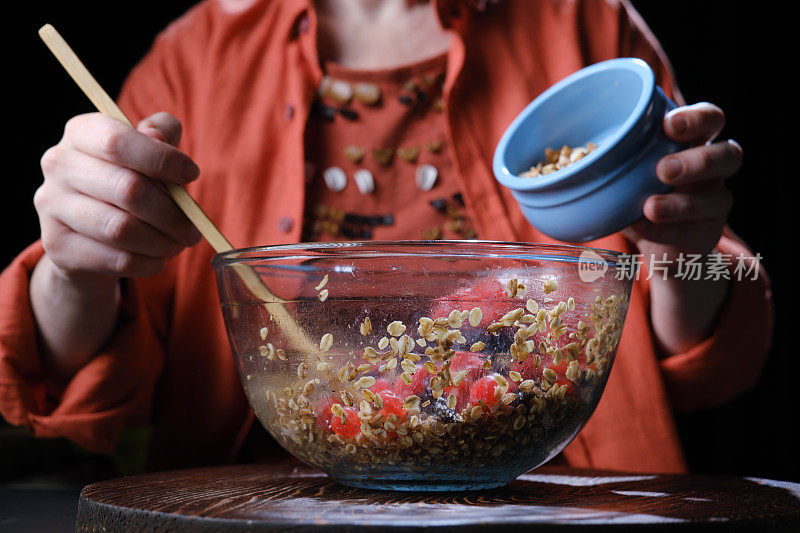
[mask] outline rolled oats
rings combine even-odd
[[[392,321],[387,327],[387,332],[393,337],[400,337],[406,330],[406,326],[400,321]]]
[[[369,335],[372,331],[372,326],[371,321],[369,317],[365,317],[364,321],[363,322],[360,326],[360,333],[364,336],[365,336]]]
[[[468,319],[471,326],[476,327],[480,324],[483,315],[482,310],[478,307],[474,307],[469,313]]]
[[[322,336],[319,346],[322,352],[328,352],[331,348],[334,340],[332,334],[327,333]]]
[[[573,391],[607,372],[621,333],[620,321],[626,300],[615,297],[601,297],[581,309],[587,322],[574,322],[575,299],[541,305],[531,298],[525,301],[524,308],[514,308],[482,331],[469,330],[471,352],[476,353],[487,348],[480,336],[510,329],[491,341],[492,353],[469,356],[481,358],[480,368],[495,381],[490,393],[494,399],[466,400],[454,387],[471,382],[469,369],[449,369],[458,345],[468,342],[460,328],[466,323],[476,329],[484,317],[479,307],[449,310],[446,316],[420,318],[416,343],[400,320],[386,326],[390,337],[382,337],[375,348],[368,346],[363,350],[364,363],[341,362],[340,354],[332,355],[329,361],[297,365],[297,386],[285,388],[283,398],[269,392],[263,397],[277,414],[274,419],[258,415],[284,445],[315,465],[329,465],[343,460],[343,454],[366,472],[375,465],[398,465],[413,469],[434,461],[470,465],[508,459],[511,450],[526,450],[532,442],[542,441],[563,423],[559,421],[585,408],[587,400]],[[427,400],[414,393],[402,399],[404,415],[386,410],[381,394],[370,391],[380,373],[391,373],[388,378],[399,375],[400,383],[416,387],[421,369],[424,373]],[[315,421],[320,395],[333,393],[335,400],[330,412],[346,423],[348,416],[357,416],[357,434],[354,438],[331,433]],[[566,370],[560,370],[571,383],[560,382],[558,372],[542,363],[544,357],[547,363],[567,361]],[[506,294],[520,297],[525,290],[519,280],[506,284]],[[327,332],[320,341],[320,355],[332,349],[333,336]],[[372,332],[371,319],[366,316],[358,328],[365,337]],[[534,368],[528,363],[518,369],[509,365],[526,360],[530,353]],[[259,353],[278,352],[267,342]],[[308,380],[308,373],[315,368],[321,377]],[[257,387],[256,379],[246,378],[246,387]],[[545,285],[545,292],[558,290],[554,280],[552,286]],[[424,347],[424,355],[412,351],[418,346]],[[526,379],[536,368],[538,377]],[[354,395],[360,392],[363,399],[357,401]],[[331,372],[331,361],[339,369]],[[498,343],[509,351],[497,350]]]
[[[545,294],[549,294],[557,290],[558,286],[557,282],[554,279],[550,278],[544,282],[544,285],[543,289],[545,293]]]
[[[366,389],[373,386],[376,381],[374,377],[370,376],[362,376],[355,384],[356,388]]]
[[[506,293],[509,298],[514,298],[517,294],[519,284],[517,279],[510,279],[506,286]]]
[[[329,277],[326,273],[320,282],[316,287],[315,285],[315,290],[319,291],[323,289],[323,288],[327,283],[329,279]]]
[[[307,377],[308,373],[308,364],[305,362],[300,362],[302,363],[298,364],[297,371],[297,375],[299,379],[303,380]]]
[[[580,370],[579,365],[577,360],[573,360],[568,366],[565,374],[568,379],[574,382],[577,382],[580,376]]]
[[[560,150],[545,149],[545,161],[541,161],[526,171],[520,174],[520,177],[535,177],[548,174],[566,167],[578,161],[597,148],[596,144],[589,141],[585,147],[577,147],[573,148],[566,145],[562,146]]]
[[[274,347],[270,342],[265,345],[259,346],[259,352],[261,356],[269,359],[273,359],[275,351]]]

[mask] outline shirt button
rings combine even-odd
[[[294,106],[291,104],[286,104],[284,112],[285,118],[287,121],[292,119],[294,115]]]
[[[304,172],[305,184],[309,184],[313,181],[316,170],[316,166],[310,161],[305,161],[304,166]]]
[[[297,29],[298,33],[303,34],[307,33],[310,28],[310,23],[308,15],[304,13],[299,19]]]
[[[279,230],[284,233],[288,233],[292,230],[293,226],[293,221],[291,217],[287,216],[283,216],[278,220],[277,225]]]

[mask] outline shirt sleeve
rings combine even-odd
[[[66,383],[60,383],[48,376],[37,341],[37,328],[30,304],[29,287],[31,273],[44,253],[41,241],[29,247],[0,274],[0,366],[0,415],[13,425],[27,426],[38,437],[66,437],[94,453],[110,452],[116,444],[120,431],[125,425],[144,423],[149,419],[154,388],[164,362],[167,314],[171,304],[174,278],[170,265],[160,274],[152,278],[123,280],[123,302],[119,322],[108,344]],[[172,82],[163,67],[168,63],[165,40],[163,33],[150,52],[132,72],[125,84],[119,100],[122,109],[134,123],[155,111],[166,110],[176,114]]]
[[[759,376],[769,350],[773,323],[773,313],[769,280],[762,266],[739,238],[727,229],[717,246],[717,252],[730,264],[726,275],[730,277],[729,292],[715,328],[709,337],[685,352],[669,356],[659,361],[667,392],[675,409],[685,411],[715,406],[730,400],[754,386]]]
[[[109,452],[115,446],[119,432],[126,423],[145,422],[149,415],[152,391],[163,364],[164,350],[151,314],[141,302],[146,297],[138,283],[126,281],[119,321],[114,334],[106,346],[66,383],[60,383],[47,374],[38,345],[36,328],[30,304],[29,291],[30,275],[45,251],[38,241],[25,250],[0,276],[0,294],[4,295],[0,305],[0,414],[12,425],[27,426],[34,435],[42,437],[65,437],[93,452]]]
[[[582,47],[586,63],[590,64],[613,58],[624,57],[636,57],[646,62],[653,70],[657,83],[667,95],[679,105],[684,105],[684,100],[677,85],[673,69],[665,52],[653,33],[633,6],[626,0],[583,0],[580,18],[583,42]]]
[[[685,352],[662,359],[660,365],[667,392],[674,409],[685,411],[715,406],[730,400],[754,386],[758,378],[769,350],[772,327],[772,309],[769,279],[762,266],[749,260],[739,263],[737,257],[750,258],[752,254],[747,246],[727,227],[717,246],[717,251],[732,261],[728,296],[712,334],[705,340]],[[644,21],[627,0],[606,2],[603,16],[615,19],[613,26],[617,28],[617,55],[635,57],[645,60],[654,71],[657,82],[667,94],[681,106],[685,103],[675,80],[674,72],[664,51]],[[743,272],[734,271],[737,266],[749,269],[748,275],[741,279]]]

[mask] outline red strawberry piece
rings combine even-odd
[[[398,421],[404,420],[406,413],[403,406],[404,400],[398,397],[396,394],[389,390],[385,390],[379,394],[383,403],[383,408],[378,412],[388,417],[388,415],[393,414],[396,416]]]
[[[552,360],[545,366],[555,371],[557,375],[564,375],[569,365],[569,360],[565,357],[557,366]]]
[[[398,424],[406,419],[406,412],[404,408],[404,400],[400,398],[391,389],[385,389],[376,394],[378,395],[382,402],[383,406],[378,412],[386,418],[393,414],[396,418],[395,424]],[[388,439],[393,439],[397,437],[397,433],[393,431],[388,431],[386,435]]]
[[[496,391],[498,385],[493,376],[484,376],[477,381],[470,387],[469,403],[473,405],[478,405],[481,400],[488,408],[500,402],[502,395],[497,395]]]
[[[393,388],[392,384],[387,380],[382,378],[377,378],[375,384],[368,388],[374,393],[379,393],[383,391],[391,391]]]
[[[501,317],[513,308],[509,306],[509,298],[505,291],[505,286],[496,280],[487,279],[479,281],[470,287],[462,288],[442,299],[432,311],[432,318],[448,316],[453,309],[464,310],[470,310],[474,307],[480,307],[482,311],[482,319],[478,326],[484,328]]]
[[[557,378],[555,384],[560,386],[565,385],[567,386],[566,393],[568,395],[574,393],[575,389],[575,383],[566,378],[566,372],[570,363],[570,359],[563,359],[559,365],[555,365],[552,361],[545,367],[550,368],[556,372]]]
[[[455,394],[456,402],[454,409],[457,412],[466,407],[470,399],[470,389],[472,382],[465,379],[457,385],[445,387],[444,389],[444,396],[448,397]]]
[[[571,395],[576,391],[576,386],[574,382],[563,376],[559,376],[557,380],[556,379],[556,384],[560,386],[565,385],[567,386],[565,394],[567,395]]]
[[[537,354],[529,354],[523,362],[516,361],[511,364],[511,370],[519,372],[524,380],[532,379],[537,381],[541,379],[544,364],[540,364],[537,369],[535,361]]]
[[[509,386],[506,392],[509,393],[516,393],[519,387],[519,383],[513,380],[509,377],[507,377],[506,380]]]
[[[394,387],[394,391],[399,397],[404,398],[413,395],[420,396],[426,389],[430,380],[431,374],[425,369],[423,365],[418,364],[413,375],[411,384],[407,384],[402,378],[402,375],[397,378]]]
[[[324,400],[315,408],[316,422],[325,432],[331,432],[331,419],[333,416],[330,409],[335,403],[341,403],[336,397],[331,397]]]
[[[346,420],[343,422],[341,417],[334,415],[331,416],[330,424],[330,428],[337,434],[344,437],[351,438],[359,434],[361,427],[361,422],[356,409],[352,407],[342,407],[346,416]]]
[[[451,358],[450,371],[452,376],[462,370],[468,370],[468,374],[463,380],[473,382],[480,378],[484,372],[483,367],[484,359],[479,355],[468,352],[458,352]]]
[[[450,371],[452,376],[463,370],[467,370],[468,373],[458,385],[452,385],[444,388],[444,392],[445,396],[455,395],[457,399],[456,401],[455,410],[459,411],[465,407],[469,401],[471,385],[484,374],[482,357],[473,353],[467,352],[459,352],[451,358]]]

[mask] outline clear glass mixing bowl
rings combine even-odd
[[[471,241],[437,242],[358,242],[305,244],[242,249],[217,255],[213,260],[225,325],[247,397],[259,420],[278,442],[296,457],[328,473],[342,484],[366,488],[412,490],[461,490],[500,487],[524,472],[549,460],[567,445],[583,427],[600,399],[618,346],[632,287],[632,276],[622,274],[620,253],[568,246]]]

